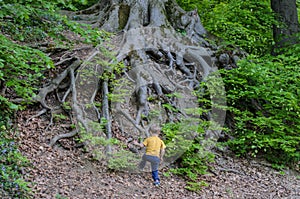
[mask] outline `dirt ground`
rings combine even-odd
[[[89,158],[87,153],[83,153],[81,148],[76,147],[74,139],[61,140],[55,147],[50,147],[49,142],[52,137],[64,130],[64,125],[60,124],[52,126],[50,130],[45,130],[49,122],[47,116],[41,116],[26,124],[26,120],[31,116],[35,115],[38,110],[31,110],[23,111],[18,114],[18,121],[20,150],[30,161],[32,166],[25,170],[27,181],[32,182],[31,186],[33,193],[33,198],[46,199],[66,198],[71,199],[92,199],[113,198],[118,199],[137,198],[192,199],[225,199],[229,198],[236,199],[300,199],[300,174],[291,171],[279,172],[271,168],[269,164],[260,160],[254,160],[240,159],[230,155],[217,155],[216,161],[210,174],[204,175],[199,179],[209,184],[197,193],[186,190],[186,183],[183,178],[175,175],[171,175],[167,177],[163,174],[169,170],[166,168],[160,172],[162,185],[159,187],[152,186],[151,173],[147,172],[139,173],[128,173],[108,170],[101,162],[93,161]]]

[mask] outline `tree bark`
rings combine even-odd
[[[297,10],[296,4],[296,0],[271,0],[271,7],[274,12],[275,12],[277,19],[280,24],[278,25],[274,25],[273,30],[273,35],[275,42],[276,43],[275,48],[279,48],[294,44],[298,42],[298,38],[294,35],[299,32],[299,26]]]

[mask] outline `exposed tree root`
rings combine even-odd
[[[78,130],[76,129],[68,133],[62,134],[56,136],[51,140],[49,144],[51,147],[55,145],[57,141],[61,140],[59,139],[64,139],[74,137],[78,132]]]
[[[44,114],[47,112],[47,109],[45,108],[43,109],[36,114],[27,119],[25,124],[28,125],[28,124],[31,120]]]
[[[64,71],[60,74],[54,79],[52,81],[49,85],[43,88],[41,88],[38,94],[35,98],[34,100],[41,103],[41,104],[44,108],[49,109],[51,110],[52,108],[47,105],[46,100],[45,100],[47,95],[57,89],[62,82],[67,76],[70,72],[70,70],[74,70],[78,68],[81,62],[79,58],[75,58],[75,61]]]
[[[81,21],[88,21],[94,25],[99,25],[101,29],[113,32],[123,31],[113,36],[110,41],[103,43],[95,49],[86,60],[81,61],[79,58],[68,55],[54,65],[58,65],[73,61],[71,65],[54,79],[48,86],[41,88],[35,100],[45,108],[36,115],[28,119],[28,121],[43,114],[49,109],[52,113],[55,108],[47,104],[45,96],[60,89],[64,91],[56,95],[62,106],[67,104],[71,105],[70,116],[76,125],[76,129],[68,133],[56,136],[50,141],[52,147],[58,140],[75,136],[82,129],[94,136],[110,138],[114,138],[114,133],[111,127],[113,121],[118,126],[120,131],[130,134],[135,138],[149,136],[149,127],[154,124],[160,125],[170,122],[177,122],[191,116],[186,113],[186,109],[198,107],[198,102],[192,91],[198,87],[201,81],[205,81],[216,68],[211,57],[212,53],[206,49],[209,45],[203,38],[206,32],[196,11],[186,12],[181,9],[174,0],[144,0],[140,1],[136,0],[123,1],[113,0],[105,0],[86,10],[75,14],[68,13],[72,18]],[[111,57],[99,49],[106,48],[112,52],[116,52],[116,62],[122,62],[127,66],[123,70],[122,74],[117,76],[120,81],[120,85],[111,85],[111,80],[107,78],[100,78],[109,66],[105,65],[112,62]],[[100,130],[94,128],[93,124],[101,122],[105,118],[105,129]],[[122,100],[118,101],[109,100],[108,96],[122,96]],[[175,31],[179,29],[187,32],[188,38]],[[108,144],[106,152],[111,153],[114,149]],[[101,104],[101,108],[95,104]],[[217,137],[218,131],[214,131]]]

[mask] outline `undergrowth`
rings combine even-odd
[[[96,46],[110,35],[106,32],[93,29],[89,25],[79,24],[68,19],[67,16],[60,15],[60,9],[76,10],[76,7],[84,8],[90,5],[92,1],[88,2],[84,0],[62,0],[46,1],[38,0],[34,1],[28,0],[1,0],[0,5],[0,87],[1,91],[0,102],[1,115],[0,116],[0,191],[1,196],[15,198],[27,198],[30,191],[28,187],[28,183],[22,179],[22,168],[29,163],[18,150],[18,146],[11,135],[11,131],[10,121],[14,120],[14,113],[19,110],[25,109],[27,105],[31,103],[32,99],[36,94],[40,86],[42,80],[46,79],[45,75],[48,70],[55,67],[51,59],[46,53],[52,49],[59,48],[70,49],[77,42],[84,42]],[[67,32],[78,35],[82,38],[78,41],[74,40],[71,42],[65,35]],[[43,45],[47,41],[47,48],[43,51],[38,50],[39,45]],[[19,99],[14,101],[10,99]]]
[[[201,1],[193,0],[176,0],[185,10],[197,9],[202,22],[204,26],[210,34],[214,34],[217,38],[222,40],[223,45],[232,45],[237,46],[251,54],[261,55],[270,52],[273,43],[272,32],[272,28],[274,24],[278,24],[273,15],[269,1],[259,1],[243,0],[229,1],[225,0],[221,1],[217,0],[205,0]]]
[[[227,88],[227,96],[230,106],[229,111],[234,120],[234,124],[233,135],[235,139],[229,142],[231,148],[241,155],[264,156],[278,168],[282,165],[293,165],[299,168],[300,154],[300,136],[299,138],[300,124],[299,116],[300,110],[300,101],[299,97],[300,91],[300,84],[299,80],[300,76],[300,70],[299,66],[300,60],[299,56],[300,52],[300,45],[295,45],[284,50],[284,54],[275,57],[269,55],[259,58],[251,56],[246,59],[239,62],[239,68],[232,70],[223,70],[224,78]]]
[[[2,197],[17,198],[29,198],[29,194],[30,188],[29,190],[28,184],[23,178],[22,170],[29,164],[28,160],[24,157],[22,155],[18,149],[18,147],[12,136],[11,124],[9,123],[10,119],[8,114],[2,114],[0,117],[0,194]]]

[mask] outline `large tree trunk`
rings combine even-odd
[[[195,135],[193,125],[198,125],[200,117],[195,110],[191,113],[186,109],[195,109],[199,105],[193,93],[199,86],[200,82],[209,80],[211,84],[208,84],[210,91],[218,86],[217,91],[211,96],[212,104],[225,105],[224,89],[219,77],[209,78],[210,74],[217,70],[212,58],[213,54],[204,38],[206,32],[200,21],[197,11],[186,12],[179,7],[175,0],[129,0],[125,1],[117,0],[105,0],[100,2],[89,9],[76,13],[75,18],[99,28],[116,34],[108,41],[102,44],[83,62],[78,69],[70,68],[72,103],[73,112],[77,120],[86,132],[90,132],[95,136],[104,136],[99,130],[94,128],[93,123],[106,118],[106,138],[117,137],[125,137],[125,143],[132,138],[144,137],[148,136],[148,130],[153,124],[162,125],[168,122],[185,122],[189,121],[183,129],[186,133],[185,137],[192,140]],[[207,128],[207,137],[218,139],[220,132],[220,126],[224,123],[225,113],[214,106],[205,119],[211,120],[216,128]],[[99,81],[99,77],[106,71],[111,70],[104,64],[113,62],[123,62],[125,66],[121,74],[117,76],[119,80],[119,85],[110,85],[107,79]],[[98,110],[94,103],[96,94],[100,89],[105,91],[100,94],[103,104],[102,110]],[[43,88],[37,98],[43,103],[46,95],[52,91]],[[179,151],[165,163],[171,163],[185,151]],[[115,53],[116,60],[107,57],[107,50]],[[52,145],[58,140],[71,135],[66,135],[53,138]],[[110,94],[116,98],[109,103],[106,96]],[[109,147],[109,152],[113,153],[116,149]],[[59,84],[63,78],[59,78],[55,85]],[[117,96],[122,96],[119,101]]]
[[[299,32],[299,26],[297,10],[296,4],[296,0],[272,0],[271,2],[271,6],[272,10],[276,13],[278,21],[281,25],[275,25],[273,29],[273,36],[276,43],[275,48],[279,48],[287,46],[295,43],[298,42],[296,37],[295,34]]]

